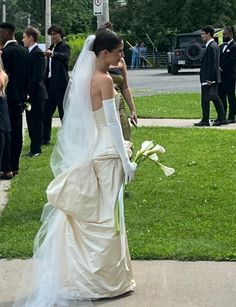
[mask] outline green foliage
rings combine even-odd
[[[82,33],[80,34],[73,34],[67,35],[65,40],[69,45],[71,48],[71,54],[69,62],[69,70],[72,70],[77,59],[83,47],[84,42],[87,36],[87,34]]]
[[[134,182],[126,187],[129,197],[125,197],[125,209],[127,230],[132,259],[168,259],[191,260],[236,260],[236,250],[235,200],[236,196],[235,183],[235,168],[236,162],[234,141],[235,137],[235,131],[223,131],[215,129],[146,128],[145,128],[139,128],[132,131],[136,151],[144,140],[153,140],[166,148],[166,153],[160,156],[160,161],[176,169],[176,173],[170,177],[165,177],[158,167],[151,162],[146,163],[138,169]],[[40,215],[46,200],[45,190],[52,177],[49,165],[49,159],[53,146],[43,147],[43,154],[35,159],[21,158],[21,173],[13,179],[9,197],[9,203],[2,216],[0,228],[0,258],[26,258],[32,255],[33,240],[40,225]],[[29,146],[27,141],[24,149],[25,153]],[[55,128],[53,139],[55,143]]]
[[[166,50],[170,47],[171,41],[171,37],[176,33],[196,31],[206,25],[211,24],[216,27],[223,27],[227,25],[235,24],[236,4],[236,0],[230,1],[222,1],[206,0],[199,2],[199,3],[193,0],[178,0],[180,1],[172,0],[168,1],[152,0],[143,1],[141,0],[127,0],[127,5],[118,8],[116,1],[112,1],[112,4],[110,12],[111,19],[114,24],[114,27],[120,31],[134,34],[136,36],[136,40],[141,40],[145,42],[147,46],[151,49],[151,45],[145,34],[148,33],[148,34],[156,46],[158,46],[159,51]],[[119,15],[117,12],[119,9]]]
[[[152,45],[146,36],[146,32],[160,51],[166,51],[170,48],[171,42],[171,38],[175,33],[190,32],[200,29],[207,24],[211,24],[217,27],[223,27],[227,25],[235,24],[236,6],[236,0],[226,1],[205,0],[198,3],[194,0],[178,0],[161,1],[159,0],[127,0],[127,5],[122,6],[115,0],[110,0],[110,19],[114,25],[114,30],[131,36],[133,41],[137,40],[142,41],[146,44],[149,50],[152,50]],[[71,33],[94,32],[96,28],[96,17],[93,16],[92,0],[58,0],[52,2],[52,23],[60,24],[64,29],[66,34]],[[7,21],[15,23],[18,30],[23,30],[27,25],[27,19],[30,12],[31,24],[40,29],[44,34],[44,21],[45,17],[44,6],[44,0],[7,0]]]
[[[61,25],[64,29],[66,34],[71,33],[76,33],[87,32],[91,30],[92,22],[92,1],[88,0],[58,0],[56,1],[52,1],[52,22]],[[32,25],[38,28],[43,32],[45,31],[44,27],[45,21],[45,0],[7,0],[7,21],[14,23],[19,30],[23,30],[27,25],[28,17],[30,13],[31,25]]]

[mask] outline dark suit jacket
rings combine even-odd
[[[35,46],[31,51],[29,54],[28,79],[27,77],[27,92],[30,97],[31,102],[32,101],[41,101],[47,99],[47,93],[44,81],[45,77],[45,70],[46,66],[45,59],[44,55],[41,49],[37,46]]]
[[[6,91],[9,104],[12,101],[20,106],[25,100],[27,95],[27,80],[28,60],[29,54],[27,49],[21,46],[16,42],[12,42],[2,49],[2,59],[5,71],[8,74],[9,80]]]
[[[55,49],[54,47],[53,57],[51,57],[52,62],[51,63],[51,71],[52,75],[50,79],[50,89],[49,86],[48,80],[49,66],[49,57],[47,61],[46,78],[46,83],[48,91],[55,91],[58,89],[66,89],[69,78],[68,71],[68,67],[70,52],[70,46],[66,44],[62,41],[60,41],[60,42],[56,44]],[[54,45],[51,45],[49,49],[52,50]]]
[[[222,80],[236,80],[236,45],[235,41],[232,41],[226,48],[224,52],[223,54],[224,43],[220,47],[221,54],[220,52],[220,62],[221,74]]]
[[[8,108],[7,101],[5,96],[0,96],[0,131],[3,132],[9,132],[11,131],[10,118],[9,120]]]
[[[217,83],[221,81],[220,71],[219,67],[220,61],[220,51],[219,47],[215,41],[212,41],[208,46],[203,56],[201,65],[200,74],[200,82],[202,83],[208,81],[214,81]]]

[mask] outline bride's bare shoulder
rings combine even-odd
[[[96,71],[92,77],[91,81],[92,85],[102,88],[105,86],[113,86],[113,82],[111,76],[108,74],[97,72]]]

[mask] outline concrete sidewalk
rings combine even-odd
[[[138,118],[138,127],[166,127],[187,128],[191,128],[202,129],[200,128],[209,129],[216,129],[231,130],[235,130],[236,128],[236,123],[232,124],[219,126],[199,127],[195,127],[194,124],[195,123],[200,121],[200,119],[176,119],[156,118]],[[53,118],[53,127],[60,127],[61,123],[59,118]]]
[[[94,302],[94,306],[115,307],[236,307],[236,263],[230,262],[190,262],[168,261],[133,261],[132,263],[137,286],[135,292],[112,299],[105,299]],[[0,262],[0,307],[11,307],[14,299],[15,293],[20,282],[20,276],[26,261],[18,260],[7,261],[2,259]]]

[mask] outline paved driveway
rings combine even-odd
[[[136,96],[151,95],[159,93],[170,93],[174,92],[179,93],[183,92],[187,93],[194,92],[200,92],[199,69],[187,70],[181,70],[178,75],[173,75],[167,73],[166,69],[146,69],[142,70],[128,70],[128,78],[129,84],[132,90],[133,95]]]

